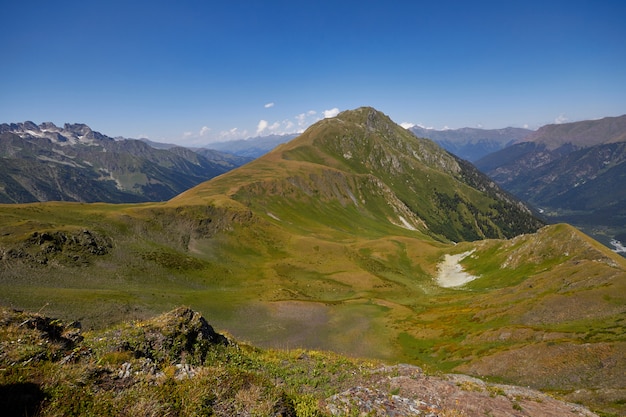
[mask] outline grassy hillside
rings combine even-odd
[[[622,259],[567,225],[549,226],[539,232],[509,240],[491,240],[453,245],[426,239],[419,233],[397,227],[397,235],[356,237],[342,230],[322,229],[318,235],[295,234],[292,229],[283,229],[241,207],[197,206],[186,207],[41,204],[15,207],[0,206],[2,254],[2,304],[46,313],[69,320],[79,319],[87,330],[130,319],[141,319],[185,303],[201,311],[219,328],[227,330],[237,337],[265,347],[323,349],[354,356],[418,364],[430,370],[459,371],[553,391],[589,405],[609,410],[619,408],[624,396],[624,324],[626,268]],[[436,284],[437,266],[445,254],[463,253],[474,250],[463,262],[467,271],[481,277],[460,288],[442,288]]]

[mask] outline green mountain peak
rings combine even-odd
[[[344,229],[349,233],[369,233],[376,230],[385,235],[391,229],[399,227],[422,232],[437,240],[456,241],[506,237],[532,232],[542,225],[523,204],[500,190],[494,183],[468,163],[455,157],[428,139],[421,139],[392,121],[388,116],[370,107],[341,112],[337,117],[321,120],[307,129],[303,134],[253,162],[201,185],[174,199],[171,203],[192,204],[196,196],[227,197],[253,209],[257,214],[290,219],[291,224],[311,224]]]

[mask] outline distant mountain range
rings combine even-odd
[[[205,148],[224,152],[240,156],[252,158],[257,158],[265,154],[281,144],[289,141],[298,136],[297,132],[292,134],[261,136],[237,140],[211,143],[206,145]]]
[[[519,142],[476,161],[476,166],[513,194],[539,208],[552,221],[565,221],[580,227],[606,244],[610,244],[612,240],[626,241],[626,114],[624,116],[562,124],[546,125]]]
[[[618,117],[610,117],[594,120],[588,120],[569,123],[545,125],[527,137],[522,142],[532,142],[544,145],[549,150],[554,150],[564,146],[569,147],[571,146],[577,149],[587,148],[592,146],[626,141],[626,114]]]
[[[459,157],[467,160],[473,162],[489,154],[507,147],[517,142],[530,135],[534,131],[526,129],[509,127],[501,129],[491,129],[468,128],[439,130],[423,128],[418,126],[415,126],[408,129],[417,136],[430,139],[436,142],[445,149]]]
[[[83,124],[65,124],[62,128],[50,123],[36,124],[32,122],[0,124],[0,203],[17,203],[43,201],[111,202],[122,203],[166,200],[197,184],[249,161],[251,159],[207,150],[197,153],[182,147],[169,147],[165,149],[158,149],[140,140],[108,137]]]

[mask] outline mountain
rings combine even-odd
[[[567,221],[593,234],[609,246],[611,241],[619,246],[619,241],[626,240],[626,197],[623,186],[626,168],[626,115],[619,117],[610,117],[598,120],[544,126],[521,142],[487,156],[476,162],[477,167],[494,179],[497,183],[515,195],[539,208],[553,221]]]
[[[577,149],[603,144],[613,143],[626,141],[626,114],[618,117],[607,117],[601,119],[559,124],[552,124],[544,126],[520,142],[532,142],[545,145],[548,150],[554,150],[564,146],[571,146]]]
[[[331,223],[344,216],[346,208],[378,222],[383,214],[389,223],[421,231],[433,237],[448,240],[473,240],[488,237],[511,237],[517,234],[535,231],[541,224],[524,205],[496,187],[494,183],[466,162],[446,152],[430,140],[419,139],[394,123],[386,116],[369,107],[342,113],[338,117],[317,123],[297,138],[232,173],[188,191],[173,199],[173,203],[196,197],[200,193],[219,193],[223,184],[235,182],[227,196],[245,204],[261,207],[279,217],[284,210],[284,195],[293,196],[290,217],[298,212],[315,219],[322,225],[328,217]],[[349,218],[343,228],[362,227],[362,218],[356,224]],[[272,176],[259,176],[258,171],[271,172]],[[332,209],[342,212],[329,216]]]
[[[115,325],[110,336],[98,336],[94,341],[121,347],[97,363],[133,358],[132,346],[149,351],[162,341],[143,320],[183,304],[201,313],[216,329],[262,348],[283,349],[304,348],[392,363],[408,363],[422,367],[427,375],[460,373],[541,390],[610,415],[624,415],[626,400],[626,330],[626,260],[568,224],[544,226],[528,209],[463,160],[449,154],[432,141],[418,138],[373,108],[359,108],[316,123],[298,137],[249,163],[190,189],[166,202],[122,205],[57,202],[0,206],[0,305],[42,312],[62,320],[79,320],[85,330],[99,331]],[[217,374],[238,369],[265,369],[249,348],[227,352]],[[149,334],[145,342],[114,343],[122,328],[125,322],[132,334]],[[287,358],[270,352],[272,382],[282,385],[275,367]],[[312,356],[293,349],[285,355],[302,365]],[[532,415],[532,401],[519,402],[515,414]],[[473,392],[479,386],[458,380],[453,385]],[[294,374],[309,378],[320,373],[297,370]],[[299,385],[315,386],[314,381],[305,378]],[[320,358],[319,367],[330,366]]]
[[[91,129],[85,124],[66,124],[62,129],[49,122],[38,125],[31,122],[0,125],[0,156],[3,162],[0,168],[0,202],[13,203],[58,200],[58,201],[105,202],[121,203],[166,200],[183,191],[217,175],[221,174],[250,160],[215,152],[200,155],[184,148],[156,149],[141,141],[128,139],[115,140]]]
[[[149,139],[145,138],[139,138],[141,139],[137,139],[147,144],[151,147],[157,149],[169,149],[174,148],[179,146],[179,145],[168,143],[153,141]],[[120,137],[116,137],[115,140],[125,140],[129,138]]]
[[[284,135],[275,135],[261,136],[245,139],[221,142],[215,142],[207,145],[205,148],[254,159],[259,157],[265,154],[281,144],[289,141],[299,135],[297,134],[286,134]]]
[[[252,161],[254,158],[250,157],[227,152],[223,152],[211,149],[203,148],[196,148],[192,150],[196,153],[200,155],[212,162],[223,166],[229,170],[234,168],[245,164]]]
[[[530,135],[534,131],[526,129],[509,127],[502,129],[487,129],[469,128],[438,130],[425,128],[417,126],[414,126],[408,129],[419,137],[428,138],[436,142],[445,149],[461,158],[473,162],[491,153],[495,152],[521,140]]]

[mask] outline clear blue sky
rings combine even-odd
[[[411,123],[437,128],[528,126],[533,129],[548,123],[599,118],[626,114],[626,1],[528,0],[471,1],[349,0],[286,1],[234,0],[212,1],[116,1],[21,1],[3,1],[1,6],[0,122],[43,121],[84,123],[109,136],[142,137],[187,145],[201,145],[218,140],[297,131],[325,115],[366,105],[378,108],[399,123]]]

